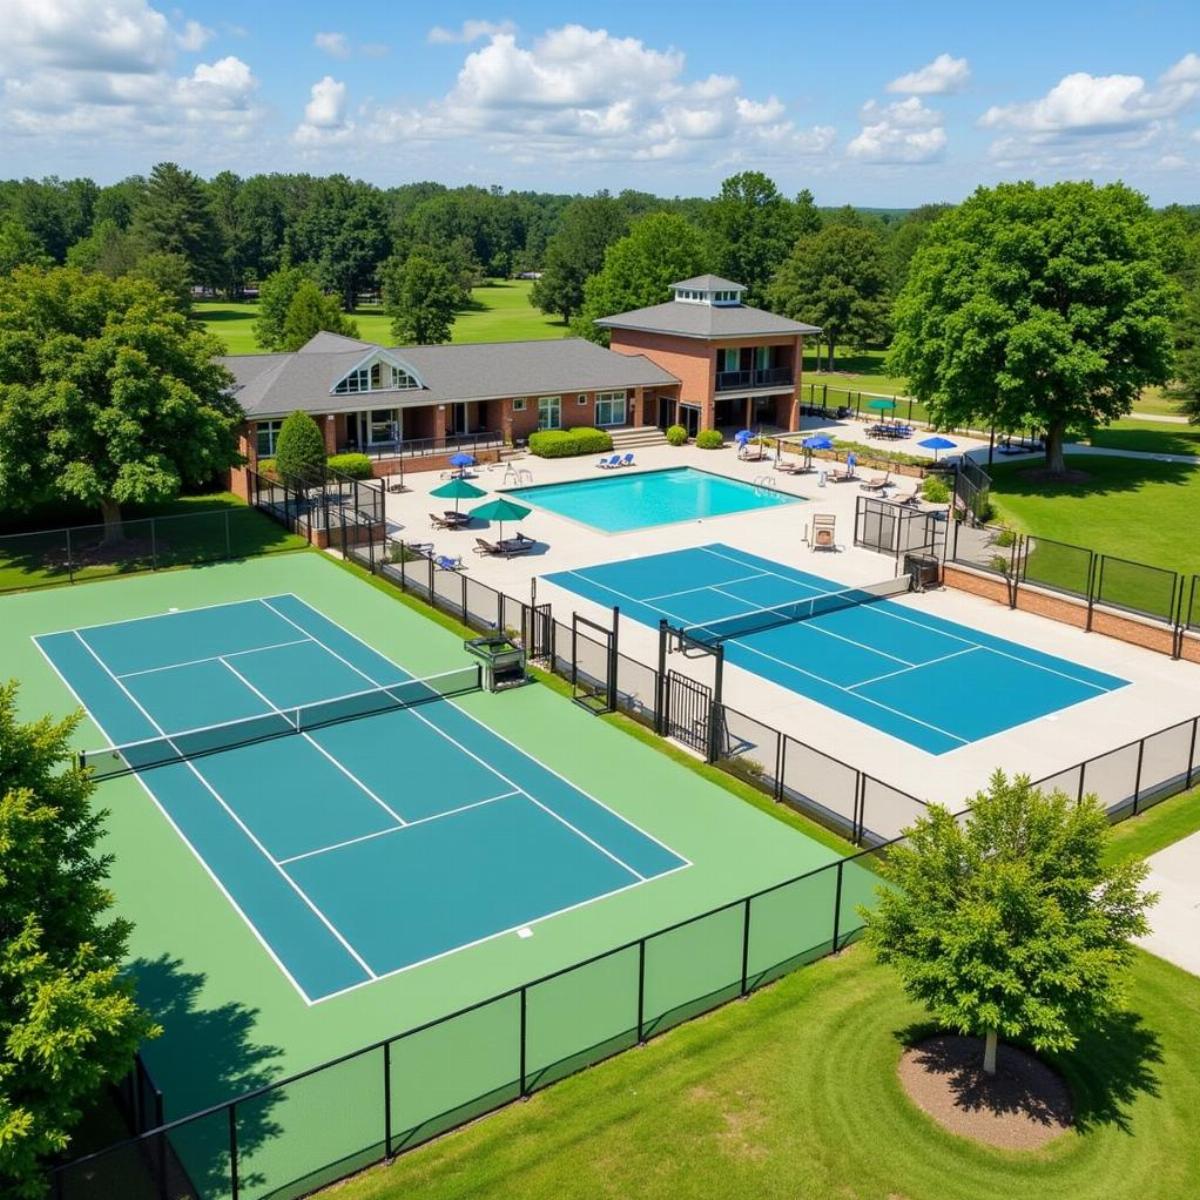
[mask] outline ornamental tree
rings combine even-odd
[[[302,490],[322,475],[326,461],[326,450],[321,429],[311,415],[299,410],[292,413],[282,422],[276,442],[275,469],[278,476],[288,486]]]
[[[886,885],[879,889],[877,906],[863,910],[867,936],[881,961],[896,967],[907,995],[925,1006],[941,1026],[985,1039],[984,1071],[994,1074],[998,1039],[1019,1040],[1042,1052],[1073,1049],[1081,1032],[1118,1008],[1123,998],[1123,975],[1133,956],[1132,938],[1148,931],[1145,910],[1156,898],[1140,890],[1148,870],[1143,862],[1104,863],[1109,822],[1094,796],[1077,803],[1060,792],[1046,796],[1021,775],[1010,781],[998,771],[961,821],[934,804],[880,864]]]
[[[128,1071],[139,1042],[158,1031],[134,998],[132,983],[122,970],[131,925],[109,913],[113,901],[107,883],[111,857],[98,852],[106,814],[91,804],[94,785],[89,775],[72,765],[70,747],[80,716],[56,722],[47,717],[25,724],[17,719],[17,683],[0,684],[0,1193],[7,1197],[41,1197],[45,1191],[44,1161],[66,1149],[82,1111],[106,1084]]]
[[[171,500],[186,485],[201,485],[240,461],[236,434],[244,414],[230,393],[231,377],[215,360],[221,343],[185,318],[162,293],[144,280],[83,273],[70,267],[46,271],[24,267],[0,282],[0,505],[26,511],[48,496],[77,500],[101,510],[107,544],[122,539],[121,505]]]
[[[1142,387],[1167,382],[1172,368],[1171,324],[1177,302],[1164,268],[1164,247],[1153,213],[1143,196],[1118,183],[1099,188],[1090,182],[1065,182],[1042,188],[1028,182],[984,188],[933,223],[910,263],[907,280],[894,307],[895,336],[887,370],[908,377],[910,393],[927,405],[935,421],[946,427],[976,423],[1009,431],[1035,424],[1046,430],[1046,464],[1051,473],[1064,473],[1063,445],[1069,428],[1092,428],[1129,413]]]

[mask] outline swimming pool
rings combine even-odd
[[[638,473],[606,475],[600,478],[511,489],[506,494],[607,533],[619,533],[653,526],[804,502],[804,498],[684,466]]]

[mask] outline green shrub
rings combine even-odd
[[[683,446],[688,440],[687,430],[682,425],[672,425],[666,431],[666,440],[672,446]]]
[[[370,458],[366,454],[354,452],[331,455],[327,460],[327,466],[332,470],[354,479],[371,479],[373,474]]]
[[[283,420],[276,444],[276,473],[287,486],[300,487],[310,485],[322,478],[326,460],[326,449],[321,429],[308,413],[296,410]]]
[[[950,498],[950,489],[944,480],[935,476],[929,476],[922,483],[922,494],[925,500],[932,503],[947,503]]]
[[[276,463],[275,458],[264,458],[258,460],[256,468],[259,474],[269,478],[275,478],[277,474]]]
[[[612,450],[612,440],[610,434],[606,431],[588,427],[581,427],[567,430],[540,430],[530,435],[528,444],[530,452],[538,457],[555,458],[604,453]]]
[[[712,429],[701,431],[696,437],[695,442],[696,446],[701,449],[717,449],[722,447],[724,440],[722,433],[719,430]]]
[[[1002,547],[1011,547],[1016,542],[1016,535],[1013,530],[1005,529],[998,532],[993,539],[993,544]]]

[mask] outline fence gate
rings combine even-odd
[[[522,605],[522,620],[521,639],[527,655],[530,659],[547,659],[553,656],[553,619],[550,602],[539,605]]]
[[[667,675],[664,691],[664,728],[667,735],[709,758],[711,752],[710,725],[713,706],[713,693],[710,687],[672,669]]]
[[[617,635],[619,612],[614,606],[612,628],[608,629],[576,613],[572,615],[570,665],[570,679],[572,687],[572,700],[594,714],[613,713],[617,707]]]

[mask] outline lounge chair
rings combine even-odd
[[[620,466],[620,454],[614,454],[609,458],[603,458],[597,463],[597,467],[604,469],[612,469]]]
[[[848,463],[842,470],[835,469],[829,473],[829,479],[836,483],[840,483],[852,481],[858,479],[856,471],[857,463]]]
[[[503,540],[496,544],[502,554],[507,557],[528,552],[536,544],[534,540],[523,535],[519,534],[512,538]]]
[[[445,555],[437,555],[433,560],[436,567],[443,570],[454,571],[462,570],[464,566],[463,561],[461,556],[452,557]]]
[[[890,477],[890,469],[882,476],[875,476],[869,479],[864,479],[860,484],[860,490],[877,493],[881,493],[890,486],[893,486]]]
[[[498,544],[487,541],[481,537],[476,537],[474,549],[475,553],[482,555],[493,556],[501,556],[505,553]]]
[[[922,502],[922,493],[923,481],[919,478],[914,481],[912,489],[908,492],[895,498],[895,503],[912,508],[919,508]]]
[[[622,467],[631,466],[635,465],[634,459],[635,457],[633,452],[627,452],[620,460],[618,465]]]
[[[436,514],[428,514],[433,528],[444,530],[451,528],[452,523],[443,517]]]

